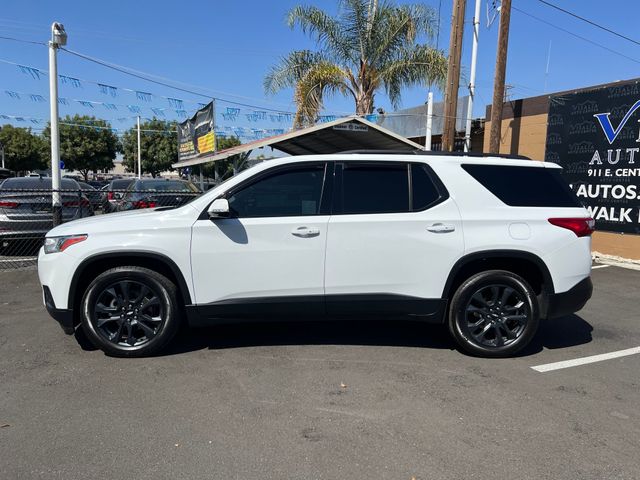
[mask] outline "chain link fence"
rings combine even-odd
[[[5,188],[0,183],[0,271],[4,271],[32,267],[36,265],[38,252],[43,243],[46,233],[54,227],[53,197],[58,193],[60,197],[60,216],[63,223],[94,216],[106,218],[116,212],[163,207],[173,208],[183,205],[202,193],[181,190],[92,190],[64,189],[60,190],[44,189],[27,189]]]

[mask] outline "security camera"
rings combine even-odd
[[[64,25],[55,21],[52,25],[52,38],[51,42],[56,46],[62,46],[66,45],[67,41],[67,34],[64,29]]]

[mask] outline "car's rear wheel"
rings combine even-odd
[[[130,357],[147,356],[158,352],[173,338],[179,326],[180,316],[176,287],[168,278],[152,270],[135,266],[123,266],[108,270],[97,276],[87,289],[81,302],[82,327],[90,341],[109,355]]]
[[[535,293],[529,284],[521,277],[508,271],[494,270],[475,274],[460,285],[452,299],[449,312],[449,330],[461,349],[473,355],[488,357],[502,357],[512,355],[524,348],[535,335],[539,324],[539,309]]]

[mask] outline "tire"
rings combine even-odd
[[[81,301],[82,327],[89,340],[108,355],[122,357],[139,357],[153,355],[165,347],[175,335],[180,325],[180,313],[176,286],[164,276],[152,270],[135,266],[121,266],[106,271],[97,276],[88,287]]]
[[[461,349],[472,355],[484,357],[505,357],[513,355],[529,344],[536,333],[539,325],[539,307],[535,292],[523,278],[511,272],[499,270],[491,270],[476,274],[462,283],[453,296],[450,305],[448,323],[450,332]]]

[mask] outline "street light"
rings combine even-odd
[[[58,86],[57,63],[57,49],[67,44],[67,35],[62,24],[55,21],[51,27],[52,36],[49,45],[49,68],[50,90],[50,113],[51,135],[51,160],[52,182],[52,202],[53,224],[55,226],[60,224],[62,220],[62,208],[60,190],[61,186],[60,171],[59,135],[58,116]]]

